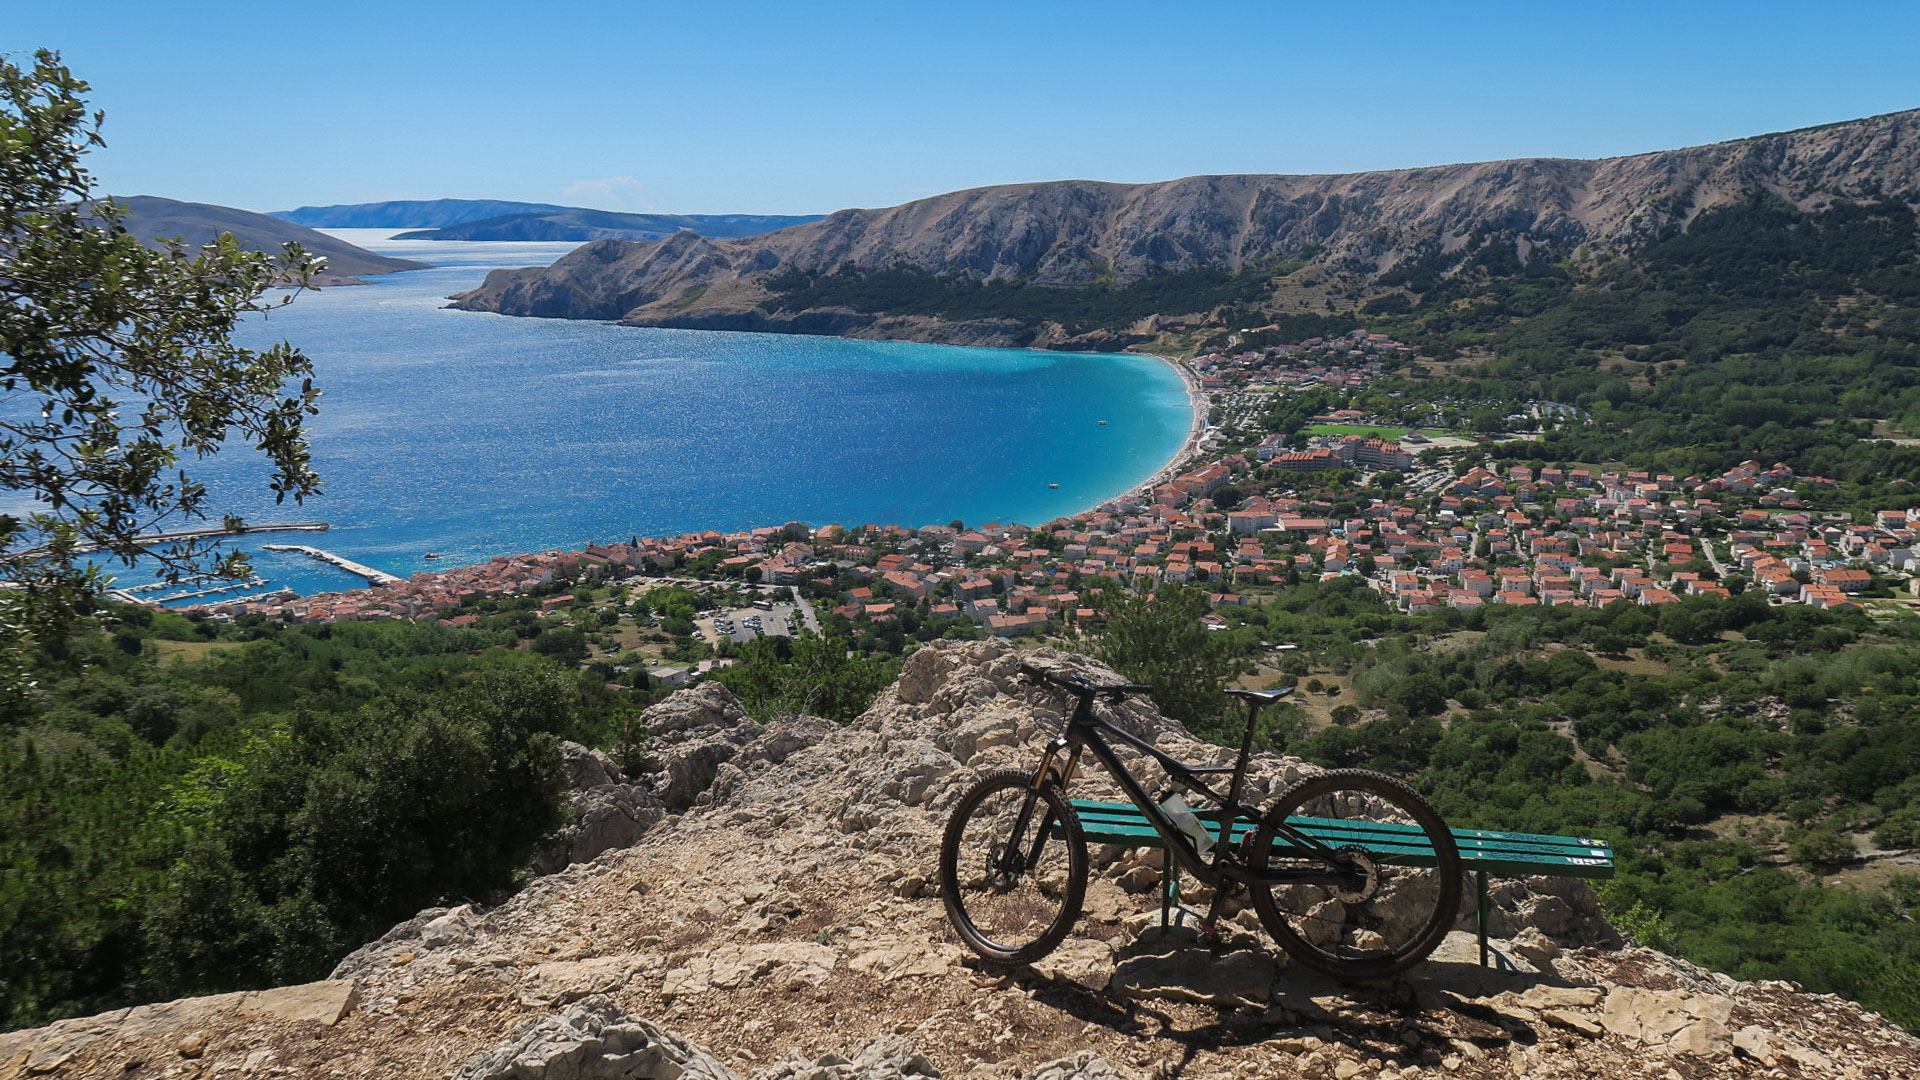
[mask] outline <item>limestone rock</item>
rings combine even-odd
[[[937,952],[927,949],[924,944],[895,943],[861,953],[850,959],[847,965],[851,970],[889,981],[913,977],[935,977],[947,974],[952,968],[951,960]]]
[[[798,1058],[786,1060],[756,1074],[753,1080],[940,1080],[941,1071],[904,1037],[893,1035],[875,1039],[857,1051],[851,1060],[836,1054],[827,1054],[811,1060]]]
[[[735,1074],[699,1046],[663,1030],[644,1020],[625,1016],[610,999],[597,994],[578,1003],[563,1014],[543,1016],[524,1023],[503,1043],[467,1062],[456,1075],[456,1080],[740,1080]]]
[[[1111,981],[1115,965],[1114,950],[1104,942],[1090,939],[1070,938],[1047,956],[1034,963],[1032,970],[1039,976],[1074,983],[1096,992],[1106,991]]]
[[[1529,987],[1517,996],[1517,1002],[1524,1007],[1543,1010],[1553,1008],[1591,1008],[1601,1001],[1604,992],[1599,988],[1588,986],[1561,986],[1545,983],[1540,983]]]
[[[650,740],[671,739],[692,729],[717,729],[730,728],[747,721],[746,710],[727,686],[708,680],[696,686],[678,691],[645,711],[639,718]]]
[[[545,962],[529,968],[522,977],[517,992],[518,999],[524,1004],[532,1006],[565,1005],[592,995],[613,993],[625,986],[641,962],[631,955],[613,955],[582,960]]]
[[[1725,1025],[1731,1016],[1732,1002],[1728,998],[1621,986],[1609,991],[1602,1006],[1600,1022],[1609,1032],[1648,1043],[1664,1042],[1696,1023],[1710,1023],[1720,1029],[1717,1034],[1710,1029],[1689,1037],[1691,1041],[1709,1037],[1726,1041]]]
[[[240,1003],[241,1009],[270,1015],[284,1020],[313,1022],[330,1026],[338,1022],[351,1012],[358,1000],[357,983],[350,979],[333,979],[324,981],[245,992]]]
[[[332,1026],[353,1009],[359,997],[356,982],[346,979],[182,999],[125,1008],[94,1016],[58,1021],[43,1028],[0,1034],[0,1066],[19,1058],[19,1068],[30,1074],[51,1072],[99,1045],[107,1045],[188,1028],[176,1045],[201,1053],[210,1043],[203,1029],[256,1016]]]
[[[484,919],[467,904],[456,908],[430,908],[395,926],[379,938],[360,947],[341,960],[330,974],[331,979],[367,978],[381,974],[398,957],[409,951],[454,949],[473,942]]]
[[[1723,1058],[1730,1055],[1733,1049],[1731,1034],[1723,1023],[1710,1019],[1695,1021],[1677,1031],[1668,1041],[1669,1048],[1676,1053],[1713,1058]]]
[[[647,786],[629,781],[609,755],[569,742],[561,743],[562,770],[569,780],[573,822],[559,831],[535,861],[535,873],[551,873],[573,863],[589,862],[607,850],[630,847],[638,842],[648,829],[666,815],[664,806]]]
[[[1112,972],[1111,990],[1125,997],[1198,1002],[1215,1005],[1239,1005],[1262,1004],[1271,999],[1277,969],[1271,956],[1246,948],[1217,956],[1207,949],[1181,948],[1163,952],[1149,952],[1125,957]]]
[[[1737,1051],[1762,1064],[1772,1068],[1776,1063],[1774,1041],[1769,1032],[1757,1026],[1749,1025],[1742,1028],[1732,1036],[1732,1045]]]
[[[1600,1038],[1607,1030],[1587,1017],[1570,1009],[1556,1008],[1543,1011],[1542,1017],[1556,1026],[1570,1030],[1589,1038]]]
[[[571,741],[562,741],[558,747],[561,759],[561,768],[571,790],[583,790],[627,782],[624,774],[615,762],[605,753]]]
[[[710,682],[677,693],[644,712],[641,719],[647,730],[643,773],[654,794],[669,812],[682,812],[696,805],[712,805],[734,797],[748,772],[784,764],[794,754],[816,743],[837,728],[828,721],[814,717],[789,717],[764,726],[749,719],[739,701],[723,684]]]
[[[1031,1075],[1030,1080],[1132,1080],[1133,1074],[1121,1071],[1104,1058],[1087,1051],[1082,1051],[1074,1055],[1054,1060],[1038,1066]]]
[[[733,990],[749,985],[770,985],[788,988],[823,985],[831,973],[840,955],[833,947],[811,942],[777,942],[742,946],[722,946],[705,955],[694,956],[681,966],[668,971],[663,980],[661,993],[669,998],[699,995],[716,989]]]

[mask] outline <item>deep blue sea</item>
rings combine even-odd
[[[216,509],[253,521],[326,520],[330,532],[257,535],[239,543],[271,585],[308,593],[357,586],[360,580],[302,556],[259,551],[260,543],[307,543],[401,576],[520,552],[711,528],[725,530],[799,520],[814,524],[1040,522],[1086,509],[1140,482],[1162,466],[1183,442],[1192,415],[1177,374],[1153,358],[968,348],[777,335],[631,328],[592,322],[515,318],[445,309],[447,295],[477,285],[490,267],[547,264],[574,245],[394,241],[378,230],[337,230],[338,235],[379,252],[432,262],[436,268],[371,278],[368,285],[311,291],[237,335],[247,345],[289,340],[311,357],[324,398],[308,432],[325,493],[301,506],[273,506],[258,460],[237,447],[188,469],[210,487]],[[137,570],[116,570],[125,586],[151,579]]]

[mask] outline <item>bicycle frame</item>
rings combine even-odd
[[[1257,826],[1263,816],[1237,801],[1251,754],[1252,717],[1235,767],[1229,793],[1223,796],[1199,779],[1201,775],[1222,773],[1226,768],[1191,766],[1095,714],[1091,705],[1099,690],[1054,684],[1075,694],[1078,701],[1062,735],[1050,741],[1033,777],[1036,790],[1051,775],[1064,789],[1077,771],[1083,750],[1090,750],[1152,826],[1182,868],[1214,889],[1225,883],[1265,886],[1307,884],[1335,887],[1345,884],[1352,874],[1339,852],[1282,822],[1275,831],[1291,844],[1317,854],[1327,869],[1299,867],[1255,871],[1228,859],[1232,822],[1244,821]],[[1218,836],[1209,864],[1124,765],[1107,739],[1108,734],[1155,759],[1175,783],[1217,802],[1217,809],[1194,812],[1204,822],[1211,817]],[[1051,834],[1053,823],[1045,817],[1026,865],[1035,865]],[[1023,835],[1033,802],[1029,802],[1019,817],[1014,836]],[[1064,770],[1055,764],[1062,751],[1069,755]]]

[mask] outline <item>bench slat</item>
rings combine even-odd
[[[1508,876],[1545,875],[1600,878],[1613,876],[1613,849],[1604,841],[1586,838],[1476,830],[1452,830],[1464,867]],[[1289,822],[1298,830],[1330,845],[1359,843],[1389,862],[1404,865],[1432,865],[1431,849],[1417,825],[1298,817]],[[1088,841],[1146,848],[1163,846],[1159,834],[1132,804],[1072,799]],[[1230,842],[1239,842],[1255,824],[1236,820],[1230,832]],[[1196,812],[1217,838],[1220,825],[1203,812]]]

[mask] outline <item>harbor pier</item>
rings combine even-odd
[[[272,551],[293,551],[302,553],[360,577],[375,586],[386,586],[400,583],[404,579],[319,549],[302,545],[264,544],[261,549]]]

